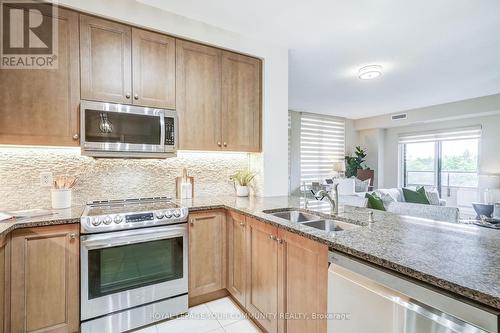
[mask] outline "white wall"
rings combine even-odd
[[[263,59],[263,151],[262,158],[254,159],[259,165],[254,166],[262,171],[261,180],[263,187],[262,194],[266,196],[277,195],[286,195],[288,191],[287,146],[288,77],[288,50],[279,48],[197,21],[139,3],[133,0],[58,0],[60,5],[123,22],[191,40],[196,41],[258,57]]]
[[[358,131],[357,134],[357,145],[366,150],[367,155],[366,160],[366,165],[375,172],[374,186],[377,188],[382,188],[384,185],[384,172],[380,172],[384,170],[384,162],[383,158],[384,146],[383,141],[384,143],[385,131],[382,129],[368,129],[370,130]]]
[[[385,161],[385,166],[384,170],[385,178],[385,187],[397,187],[398,163],[398,137],[400,133],[416,132],[420,131],[435,130],[447,128],[455,128],[478,125],[481,125],[483,129],[480,144],[480,152],[479,169],[480,173],[496,174],[500,174],[500,116],[486,116],[467,119],[414,126],[391,128],[386,130],[386,136],[383,144],[385,151],[384,157]]]
[[[392,121],[389,115],[385,115],[355,120],[354,127],[358,134],[357,144],[368,149],[367,164],[375,170],[379,188],[398,187],[399,164],[398,157],[398,138],[400,133],[405,133],[463,127],[478,125],[483,126],[480,150],[479,172],[484,173],[500,174],[500,94],[494,95],[399,112],[397,113],[407,113],[409,119],[402,121]]]
[[[493,95],[481,97],[448,103],[408,110],[395,113],[360,119],[355,120],[354,125],[357,131],[376,128],[384,128],[410,126],[421,124],[431,124],[437,121],[451,121],[491,115],[500,115],[500,94]],[[396,121],[391,120],[391,116],[397,114],[402,114],[407,113],[407,119]]]

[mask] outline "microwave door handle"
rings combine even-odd
[[[165,116],[164,112],[161,112],[160,115],[160,125],[161,129],[160,134],[160,145],[163,151],[165,151],[165,141],[166,137],[165,128]]]

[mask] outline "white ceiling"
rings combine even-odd
[[[412,1],[390,0],[359,0],[355,1],[323,0],[204,0],[139,0],[147,4],[257,39],[289,47],[289,109],[331,114],[351,118],[360,118],[498,93],[500,92],[500,0],[428,0]],[[370,81],[362,81],[357,78],[358,68],[371,64],[378,64],[384,66],[384,73],[380,78]]]

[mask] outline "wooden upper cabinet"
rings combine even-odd
[[[152,107],[175,109],[175,39],[164,35],[139,29],[132,28],[132,57],[133,79],[133,104]]]
[[[258,59],[229,52],[223,52],[222,57],[222,127],[223,131],[222,135],[224,150],[257,152],[261,150],[261,61]]]
[[[177,40],[176,50],[176,102],[179,124],[179,149],[194,150],[221,150],[221,142],[221,50],[185,41]]]
[[[0,144],[79,146],[79,115],[78,111],[80,96],[79,64],[78,13],[59,8],[57,12],[58,38],[58,68],[49,70],[41,69],[0,69],[0,98],[1,102],[0,113]],[[45,17],[51,17],[44,12]]]
[[[131,27],[129,26],[85,15],[80,15],[80,33],[81,93],[82,99],[131,104],[132,86],[131,43]]]
[[[205,295],[225,288],[226,265],[225,226],[225,213],[222,211],[209,211],[205,212],[193,213],[189,215],[189,298]]]
[[[254,219],[247,219],[248,231],[248,252],[247,275],[248,287],[246,298],[246,308],[249,313],[253,315],[256,321],[269,333],[274,333],[278,332],[278,290],[279,286],[278,255],[277,228],[269,224],[258,221]]]
[[[247,276],[246,272],[247,266],[247,239],[246,234],[247,226],[245,216],[231,211],[227,213],[227,219],[228,261],[228,274],[227,289],[231,294],[240,304],[245,305],[246,303],[247,281]]]
[[[281,285],[280,290],[282,294],[279,298],[280,303],[280,313],[304,314],[307,318],[280,321],[280,333],[300,333],[304,332],[317,333],[327,333],[327,321],[323,319],[313,319],[313,314],[327,314],[327,290],[328,268],[328,247],[325,245],[279,228],[278,233],[280,248],[279,270]]]
[[[11,244],[11,303],[10,319],[11,332],[78,332],[79,328],[79,263],[78,259],[79,249],[78,224],[51,226],[17,230],[12,233]]]

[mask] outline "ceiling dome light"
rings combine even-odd
[[[364,80],[369,80],[374,79],[382,75],[382,66],[378,65],[369,65],[363,67],[359,69],[359,73],[358,75],[359,79]]]

